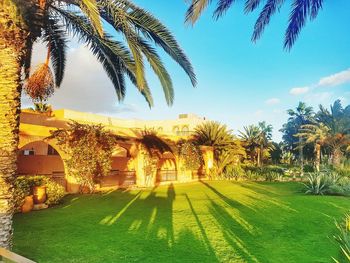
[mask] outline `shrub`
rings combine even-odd
[[[335,262],[350,262],[350,214],[346,214],[344,219],[342,223],[338,223],[338,222],[335,223],[338,230],[338,235],[334,236],[335,240],[339,243],[342,257],[343,257],[342,261],[339,261],[333,258]]]
[[[305,183],[306,189],[306,194],[322,195],[328,193],[331,185],[332,185],[330,180],[327,178],[326,174],[320,173],[311,173],[307,175],[307,183]]]
[[[224,178],[227,179],[232,180],[236,180],[236,181],[244,179],[245,175],[245,171],[243,170],[241,166],[237,165],[228,165],[225,169],[224,174]]]
[[[309,173],[307,176],[307,182],[305,183],[306,189],[306,194],[324,195],[322,194],[331,195],[350,195],[350,181],[347,177],[342,177],[338,174],[334,172],[320,172],[318,173]]]
[[[59,203],[65,194],[64,187],[58,184],[49,178],[44,176],[32,175],[34,176],[20,176],[15,179],[14,184],[13,200],[15,209],[15,211],[19,211],[24,201],[25,197],[32,194],[32,188],[35,186],[39,186],[46,185],[47,200],[45,204],[52,205]]]
[[[60,203],[62,199],[66,194],[64,187],[52,180],[48,178],[46,178],[45,182],[47,197],[47,199],[45,203],[50,206],[55,205]]]

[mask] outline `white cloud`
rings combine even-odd
[[[266,99],[265,104],[270,105],[275,105],[280,103],[280,99],[276,98],[271,98],[267,100]]]
[[[318,83],[317,86],[320,87],[332,87],[347,83],[349,83],[350,81],[350,67],[349,69],[342,71],[326,77],[321,78]]]
[[[263,116],[264,113],[263,110],[260,109],[256,111],[255,110],[254,114],[256,117],[260,117]]]
[[[306,93],[309,92],[310,88],[306,86],[304,87],[297,87],[293,88],[288,92],[292,95],[301,95]]]

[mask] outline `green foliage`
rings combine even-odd
[[[172,105],[174,98],[174,91],[171,77],[157,51],[156,46],[161,48],[185,71],[194,87],[196,83],[196,77],[192,65],[172,34],[160,21],[148,12],[129,1],[123,0],[111,0],[100,1],[94,0],[64,1],[55,0],[51,1],[38,1],[44,4],[38,11],[39,5],[30,4],[23,4],[27,1],[16,1],[15,3],[23,16],[24,23],[28,25],[28,49],[25,55],[24,66],[27,78],[29,77],[31,56],[33,43],[40,39],[48,46],[48,58],[51,58],[52,64],[55,74],[55,80],[57,87],[61,84],[65,70],[68,45],[68,38],[73,36],[88,47],[102,65],[114,87],[119,101],[124,99],[126,91],[126,83],[125,78],[129,78],[131,82],[145,98],[151,108],[153,104],[153,98],[146,79],[145,67],[146,61],[158,78],[163,89],[165,98],[168,105]],[[107,31],[114,33],[112,37]]]
[[[199,169],[204,163],[204,162],[201,150],[200,150],[199,146],[189,141],[181,141],[177,143],[178,153],[179,157],[184,161],[184,169],[194,171]]]
[[[15,210],[18,211],[22,205],[26,196],[34,194],[32,191],[34,186],[46,186],[46,191],[47,197],[46,204],[50,206],[53,205],[58,204],[62,199],[66,193],[64,187],[58,184],[48,177],[44,176],[33,175],[31,176],[19,176],[15,179],[14,184],[13,200],[14,204]]]
[[[233,135],[232,130],[229,130],[226,125],[223,125],[218,122],[210,121],[202,124],[196,127],[192,140],[197,145],[211,146],[214,150],[214,159],[215,161],[214,166],[211,172],[211,177],[216,178],[222,178],[222,174],[224,173],[227,166],[237,164],[246,156],[245,150],[238,139]]]
[[[341,177],[340,175],[335,172],[331,171],[324,172],[309,173],[307,176],[307,182],[305,183],[306,191],[305,193],[309,194],[320,195],[350,195],[350,182],[349,178],[345,177]]]
[[[339,243],[342,256],[342,260],[340,261],[337,260],[333,258],[335,262],[339,263],[342,262],[350,262],[350,214],[346,214],[342,223],[335,222],[338,231],[338,235],[334,236],[335,240]]]
[[[311,1],[289,1],[271,0],[267,1],[257,0],[245,0],[244,11],[247,14],[254,12],[262,5],[261,11],[255,23],[254,30],[251,38],[253,42],[255,42],[260,39],[265,29],[274,15],[280,10],[282,6],[288,3],[290,4],[291,11],[289,17],[288,26],[285,33],[284,48],[288,50],[291,49],[298,37],[303,27],[304,27],[308,20],[314,20],[323,6],[323,0]],[[213,15],[214,19],[218,19],[227,13],[236,1],[232,0],[219,0],[215,1],[211,0],[189,0],[190,5],[186,13],[186,23],[195,24],[201,16],[205,9],[211,4],[215,2],[216,6]]]
[[[46,187],[47,199],[45,203],[50,206],[58,204],[62,201],[62,199],[66,194],[64,187],[54,181],[47,178],[46,178],[44,183]]]
[[[109,132],[104,130],[103,125],[96,125],[80,124],[72,121],[67,129],[62,129],[52,132],[52,138],[55,138],[62,149],[70,158],[66,160],[66,163],[69,175],[75,178],[82,188],[87,187],[90,191],[94,191],[94,185],[98,182],[99,178],[108,175],[111,169],[111,158],[113,149],[116,144],[117,137],[113,135]]]

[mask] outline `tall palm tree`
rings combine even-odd
[[[302,125],[310,124],[312,122],[314,113],[313,112],[313,108],[311,107],[305,106],[307,105],[303,102],[299,102],[298,106],[297,106],[296,110],[290,109],[287,112],[290,117],[289,116],[288,122],[292,123],[294,127],[295,132],[294,137],[298,132]],[[297,145],[297,149],[299,149],[299,160],[301,167],[301,175],[303,175],[304,165],[304,152],[303,150],[304,146],[304,142],[302,137],[299,137]]]
[[[128,0],[0,0],[0,156],[0,247],[10,247],[12,221],[11,188],[16,169],[16,154],[18,142],[19,117],[20,109],[20,96],[22,89],[22,71],[26,80],[30,74],[30,63],[33,45],[35,41],[42,40],[48,45],[48,55],[46,61],[39,70],[30,76],[28,83],[30,94],[39,99],[48,92],[36,92],[41,89],[47,89],[51,92],[53,85],[49,68],[49,58],[55,74],[55,85],[59,86],[63,78],[66,60],[67,36],[77,36],[81,42],[86,44],[102,65],[112,82],[119,100],[123,99],[125,95],[125,77],[126,75],[146,99],[151,107],[153,103],[151,93],[144,74],[144,56],[162,84],[167,103],[172,104],[174,96],[173,87],[170,76],[152,44],[159,46],[186,71],[193,85],[197,82],[191,64],[168,29],[159,21],[148,12],[138,7]],[[108,26],[110,34],[104,30],[104,26]],[[117,40],[120,35],[121,41]]]
[[[311,143],[315,145],[314,147],[315,153],[315,166],[317,171],[321,170],[320,169],[321,157],[321,147],[325,145],[326,142],[329,137],[329,133],[330,129],[323,123],[314,123],[316,124],[312,124],[302,125],[300,131],[296,136],[301,137],[305,139],[305,143]]]
[[[295,42],[301,30],[305,25],[308,19],[312,20],[316,18],[319,12],[322,8],[323,0],[294,0],[289,2],[291,2],[291,11],[289,17],[289,22],[285,34],[284,47],[289,50]],[[255,24],[252,36],[252,41],[256,42],[260,38],[266,27],[270,23],[271,17],[288,1],[280,0],[246,0],[244,10],[246,14],[250,13],[254,11],[263,4],[263,7]],[[203,12],[213,1],[211,0],[192,0],[186,14],[186,22],[192,24],[196,23]],[[223,16],[227,11],[237,1],[233,0],[217,0],[217,5],[213,15],[216,20]]]
[[[259,165],[263,164],[263,160],[264,150],[266,149],[271,150],[275,149],[274,148],[272,141],[272,132],[273,128],[272,125],[268,124],[264,121],[263,122],[259,122],[258,125],[260,130],[259,139],[260,148],[259,151]]]

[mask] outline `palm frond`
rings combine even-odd
[[[32,55],[33,46],[33,42],[32,40],[28,40],[27,44],[27,48],[28,52],[26,52],[26,56],[25,56],[23,65],[24,69],[25,79],[26,80],[28,79],[30,75],[30,71]]]
[[[131,33],[122,27],[129,24],[129,30],[132,30],[131,25],[140,32],[147,38],[153,41],[157,45],[163,48],[166,53],[180,65],[189,77],[193,86],[196,86],[196,77],[192,66],[189,60],[171,33],[161,22],[148,12],[134,5],[129,1],[125,0],[117,1],[123,3],[122,8],[119,4],[118,7],[113,0],[106,1],[100,1],[101,9],[101,16],[118,31],[121,31],[126,34]],[[121,19],[125,19],[124,23]]]
[[[220,17],[224,15],[234,2],[236,0],[219,0],[217,7],[214,12],[213,16],[215,19],[219,19]]]
[[[43,38],[47,45],[50,51],[51,62],[54,70],[56,87],[59,87],[63,79],[65,67],[66,59],[67,41],[65,36],[65,32],[62,27],[63,26],[58,25],[57,19],[49,18],[46,24],[44,29]]]
[[[255,24],[253,33],[252,37],[252,41],[255,42],[260,38],[265,28],[269,23],[271,18],[277,10],[281,7],[285,0],[268,0],[260,14]]]
[[[62,17],[69,31],[74,35],[79,36],[82,41],[86,43],[92,52],[101,63],[108,76],[111,80],[115,88],[119,101],[123,100],[125,96],[125,87],[126,89],[123,73],[125,73],[125,68],[133,68],[132,59],[127,50],[118,42],[113,40],[107,34],[102,38],[95,34],[92,25],[83,17],[73,12],[56,9]]]
[[[185,20],[186,23],[191,24],[195,24],[201,15],[202,13],[206,8],[212,1],[213,0],[192,0],[192,2],[186,13]]]
[[[89,19],[95,31],[101,36],[103,36],[104,33],[100,16],[96,0],[80,0],[79,3],[80,3],[80,7],[82,11]]]
[[[293,4],[292,5],[292,10],[290,15],[289,22],[285,35],[284,48],[288,50],[292,49],[291,48],[294,44],[301,31],[302,27],[304,27],[307,19],[310,14],[311,9],[311,5],[310,1],[313,1],[311,0],[294,0]]]
[[[246,14],[252,12],[260,5],[261,1],[262,0],[246,0],[245,4],[244,11]]]

